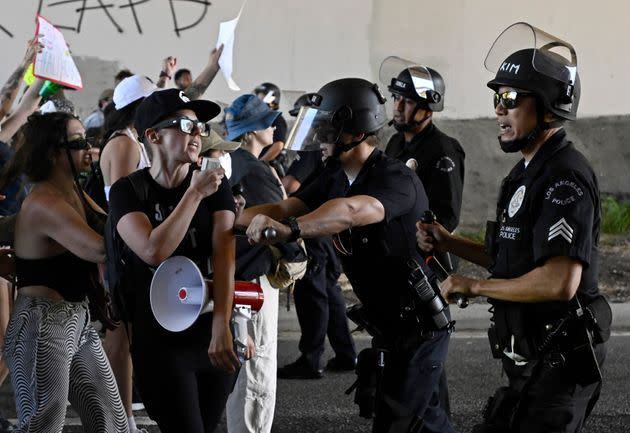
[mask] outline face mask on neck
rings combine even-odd
[[[226,153],[218,158],[220,162],[221,166],[224,170],[225,171],[225,175],[228,179],[231,177],[232,171],[232,164],[231,157],[229,153]]]

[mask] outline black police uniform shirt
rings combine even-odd
[[[386,154],[403,162],[416,172],[426,190],[431,210],[436,214],[437,219],[447,230],[452,231],[456,228],[459,222],[462,200],[464,176],[464,165],[465,153],[457,140],[443,133],[431,122],[424,130],[414,136],[410,143],[406,143],[403,132],[398,132],[391,137],[386,148]]]
[[[296,180],[302,184],[311,176],[319,172],[324,166],[322,159],[322,155],[321,151],[297,151],[297,157],[293,162],[287,171],[287,176],[293,176]]]
[[[493,235],[489,234],[486,249],[494,261],[489,269],[493,278],[517,278],[542,265],[552,257],[564,256],[579,260],[583,266],[578,292],[580,301],[587,303],[598,295],[598,243],[601,217],[599,191],[597,179],[586,158],[567,140],[565,131],[561,129],[546,141],[527,165],[521,160],[503,181],[497,207],[497,219]],[[504,318],[508,329],[500,329],[504,338],[527,336],[536,340],[545,324],[552,323],[565,315],[569,306],[569,302],[519,303],[491,300],[495,307],[495,321],[501,323]],[[526,354],[527,348],[521,347],[519,351],[517,340],[516,353]]]
[[[153,274],[153,269],[132,252],[128,268],[132,275],[134,291],[133,332],[133,346],[138,349],[156,342],[177,347],[195,347],[206,346],[210,343],[212,324],[212,314],[204,314],[187,330],[175,333],[163,329],[153,316],[150,305],[149,289]],[[146,185],[146,199],[141,203],[129,179],[125,176],[113,184],[110,194],[110,213],[116,226],[123,216],[132,212],[141,212],[146,214],[153,228],[158,227],[173,211],[190,185],[193,172],[192,168],[182,183],[177,187],[170,189],[165,188],[156,182],[149,173],[149,167],[130,174],[137,183]],[[171,256],[186,256],[195,262],[205,276],[209,274],[208,263],[213,251],[212,247],[213,213],[222,210],[235,211],[234,200],[227,179],[223,178],[218,191],[202,200],[195,213],[185,236]]]
[[[415,174],[399,161],[389,158],[376,148],[367,160],[352,184],[338,163],[329,163],[319,176],[298,192],[295,196],[306,204],[312,212],[327,201],[335,198],[365,195],[375,198],[383,205],[385,212],[384,220],[378,223],[349,229],[333,237],[345,272],[355,292],[363,304],[370,322],[386,333],[414,332],[400,318],[402,308],[409,305],[410,291],[407,279],[410,273],[408,262],[411,257],[421,263],[415,244],[415,224],[428,207],[428,201],[423,186]]]
[[[310,182],[317,178],[325,167],[325,163],[322,160],[322,155],[321,151],[299,151],[298,156],[288,169],[287,174],[292,176],[301,184],[299,189],[293,195],[297,194],[302,189],[306,188]],[[331,254],[332,246],[332,239],[329,235],[315,238],[305,239],[306,246],[309,257],[309,270],[325,265],[327,261],[330,269],[333,269],[334,274],[341,274],[341,264],[336,254]]]

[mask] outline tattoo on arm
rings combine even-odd
[[[199,98],[205,91],[209,85],[205,85],[205,83],[192,83],[185,91],[186,95],[192,100],[195,100]]]
[[[2,113],[2,118],[9,111],[17,94],[18,88],[19,88],[20,80],[24,73],[26,67],[18,67],[11,75],[5,84],[0,91],[0,113]]]

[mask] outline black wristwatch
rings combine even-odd
[[[291,230],[291,234],[287,240],[287,242],[293,242],[300,238],[301,232],[299,225],[296,218],[292,216],[290,216],[282,221],[283,224],[288,226]]]

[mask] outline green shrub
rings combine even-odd
[[[602,232],[610,234],[622,234],[630,232],[630,204],[624,203],[621,202],[612,197],[606,197],[602,202]]]

